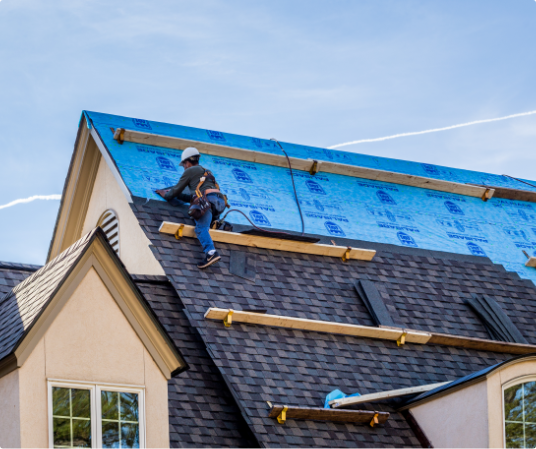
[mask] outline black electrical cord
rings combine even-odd
[[[504,176],[515,180],[528,185],[536,188],[536,185],[534,185],[519,179],[508,175],[503,174],[502,176]]]
[[[288,155],[278,140],[274,138],[269,139],[275,141],[280,148],[283,152],[286,157],[288,164],[290,172],[292,183],[293,188],[297,206],[299,211],[302,227],[301,235],[303,236],[305,227],[304,222],[303,216],[296,189],[293,174],[293,172],[290,160]]]
[[[255,225],[245,213],[237,209],[229,209],[221,218],[216,221],[219,223],[223,223],[227,215],[231,212],[237,212],[243,215],[249,222],[253,227],[263,232],[270,233],[282,234],[289,235],[293,235],[291,234],[286,232],[269,230],[264,229],[259,227]]]

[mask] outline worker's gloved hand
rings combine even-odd
[[[157,189],[159,190],[155,190],[155,194],[156,193],[161,196],[161,197],[165,199],[165,197],[166,193],[170,190],[168,189]]]

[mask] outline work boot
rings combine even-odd
[[[197,264],[198,269],[203,269],[208,267],[216,262],[221,259],[221,257],[217,251],[215,251],[211,254],[207,254],[201,263]]]

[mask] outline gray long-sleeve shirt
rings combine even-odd
[[[193,166],[185,170],[177,184],[166,193],[165,198],[166,200],[170,200],[180,195],[187,186],[192,194],[195,192],[196,188],[200,181],[200,179],[206,171],[202,166],[198,165],[197,166]],[[207,178],[199,189],[203,192],[208,189],[215,189],[216,185]]]

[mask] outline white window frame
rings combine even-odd
[[[504,394],[505,390],[511,387],[522,384],[530,382],[536,381],[536,375],[524,375],[526,376],[521,376],[510,380],[506,382],[502,385],[501,392],[501,402],[502,412],[501,410],[502,421],[501,426],[502,424],[503,443],[503,447],[506,448],[506,446],[505,411]]]
[[[92,448],[98,448],[102,447],[102,428],[101,405],[101,391],[107,391],[133,393],[138,394],[138,407],[139,439],[140,449],[146,448],[146,436],[145,431],[146,427],[145,414],[145,387],[141,386],[107,383],[95,383],[53,379],[47,379],[48,401],[48,418],[49,448],[54,448],[53,433],[53,387],[89,390],[91,399],[91,424]]]

